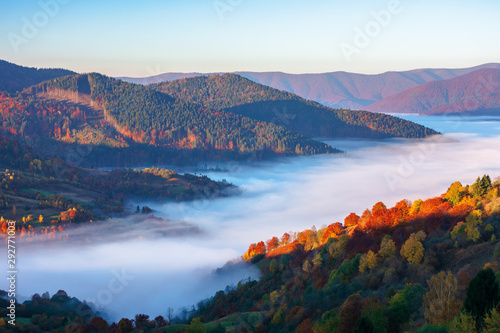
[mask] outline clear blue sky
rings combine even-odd
[[[280,71],[294,73],[345,71],[369,73],[430,67],[467,67],[489,62],[500,62],[500,42],[498,36],[500,29],[500,1],[496,0],[381,0],[163,0],[151,1],[113,0],[50,0],[32,1],[0,0],[0,58],[26,66],[43,67],[62,67],[81,72],[95,71],[114,76],[148,76],[165,72],[260,71]],[[388,24],[376,23],[372,13],[387,9],[391,3],[399,4],[390,16]],[[365,30],[370,28],[372,32],[367,45],[355,43],[356,29]],[[357,50],[349,56],[349,62],[342,47],[349,45]],[[32,23],[37,31],[28,28]],[[47,8],[43,3],[53,4]]]

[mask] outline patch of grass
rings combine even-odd
[[[21,192],[23,192],[31,194],[36,194],[38,192],[43,195],[47,196],[51,195],[55,195],[55,193],[53,192],[48,191],[44,190],[37,189],[31,188],[27,188],[29,189],[23,188],[25,189],[20,189]]]

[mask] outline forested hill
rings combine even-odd
[[[74,72],[63,69],[40,69],[29,67],[25,67],[10,63],[0,59],[0,92],[5,91],[10,93],[14,93],[41,82],[47,80],[68,75],[75,74]]]
[[[403,199],[390,209],[380,201],[359,215],[352,213],[345,218],[343,225],[337,222],[319,229],[313,228],[297,233],[288,233],[251,245],[243,257],[261,270],[262,278],[258,281],[242,281],[235,287],[218,292],[214,297],[200,303],[191,316],[194,322],[223,322],[231,318],[238,318],[247,331],[260,332],[445,332],[500,332],[500,244],[498,240],[500,227],[500,181],[492,183],[490,176],[477,177],[475,184],[464,186],[459,182],[454,182],[442,196],[411,202]]]
[[[259,84],[234,74],[224,74],[220,75],[202,76],[150,85],[153,88],[185,101],[205,107],[229,112],[249,117],[260,121],[273,122],[286,127],[295,132],[312,137],[329,137],[386,138],[390,137],[421,138],[439,133],[433,130],[412,122],[388,115],[363,111],[355,111],[344,109],[334,109],[323,106],[318,103],[306,100],[296,95]]]
[[[65,100],[75,103],[82,103],[96,111],[95,117],[72,117],[59,122],[57,136],[64,140],[73,141],[72,133],[79,133],[79,128],[71,129],[70,122],[75,127],[94,121],[91,126],[92,130],[111,124],[116,133],[107,132],[107,141],[117,141],[117,145],[127,147],[141,145],[145,149],[156,147],[178,151],[198,151],[204,158],[210,158],[216,153],[230,153],[232,157],[242,154],[262,153],[274,155],[332,153],[339,152],[325,144],[292,132],[278,125],[255,120],[235,114],[211,110],[170,96],[164,93],[142,86],[107,77],[96,73],[82,75],[68,76],[44,82],[25,91],[23,100],[18,102],[24,110],[35,104],[28,99],[36,98]],[[31,118],[40,119],[38,110],[31,110],[32,117],[24,120],[29,123]],[[21,127],[23,122],[19,120],[16,126]],[[19,132],[13,125],[13,132]],[[60,134],[61,127],[65,127],[62,134]],[[17,117],[12,117],[14,124]]]

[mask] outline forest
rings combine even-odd
[[[216,182],[203,175],[179,174],[172,170],[154,167],[143,169],[118,169],[107,171],[80,168],[69,164],[58,157],[50,158],[41,156],[32,149],[14,140],[0,136],[0,238],[7,236],[7,221],[12,220],[20,221],[16,226],[20,237],[32,238],[42,236],[41,240],[66,236],[64,231],[72,225],[100,220],[104,220],[111,215],[125,215],[130,213],[125,208],[132,197],[155,200],[173,200],[178,201],[222,197],[238,193],[234,186],[224,181]],[[143,207],[143,212],[150,212],[147,207]]]
[[[139,85],[128,83],[93,73],[87,75],[69,76],[39,84],[29,90],[31,96],[56,90],[72,91],[81,94],[90,94],[91,99],[103,113],[105,120],[113,125],[120,135],[136,143],[177,149],[235,151],[243,154],[255,151],[266,151],[278,154],[306,154],[331,153],[336,151],[327,145],[291,132],[280,126],[229,113],[213,111],[172,97],[166,94]]]
[[[240,115],[262,121],[275,123],[287,128],[292,131],[311,137],[348,138],[370,138],[375,139],[395,137],[412,138],[422,138],[439,133],[421,125],[392,116],[379,113],[328,108],[316,102],[306,100],[296,95],[259,84],[235,74],[214,75],[208,76],[202,76],[155,84],[149,87],[169,94],[174,97],[194,104],[213,109]]]
[[[498,332],[500,323],[500,244],[498,240],[500,225],[500,182],[484,175],[468,186],[455,181],[442,196],[414,201],[402,200],[389,209],[381,201],[361,214],[351,213],[343,221],[298,232],[288,232],[278,237],[252,244],[242,256],[242,260],[258,267],[262,273],[259,280],[245,280],[218,292],[214,296],[199,303],[181,316],[160,316],[150,320],[146,314],[137,314],[134,319],[122,319],[117,323],[108,323],[95,313],[90,313],[86,319],[74,313],[65,317],[57,312],[47,312],[56,297],[34,295],[32,300],[20,305],[26,312],[22,329],[41,332],[45,328],[61,332],[70,327],[76,331],[123,332],[390,332]],[[44,301],[47,306],[33,309],[33,305]],[[67,302],[69,297],[61,290],[58,294]]]

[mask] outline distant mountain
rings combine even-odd
[[[181,100],[208,108],[236,114],[257,120],[281,125],[294,132],[311,137],[330,137],[343,138],[347,137],[376,138],[401,137],[410,138],[421,138],[438,133],[413,122],[403,120],[396,117],[370,112],[328,108],[316,102],[306,100],[296,95],[259,84],[235,74],[224,74],[222,75],[202,76],[157,84],[150,86],[156,89]]]
[[[198,73],[200,72],[184,73],[173,72],[171,73],[167,73],[146,77],[118,77],[116,78],[124,81],[137,84],[145,85],[163,82],[176,80],[186,78],[201,76],[209,76],[217,73]]]
[[[377,112],[398,113],[435,114],[462,113],[466,112],[475,113],[488,113],[495,112],[500,114],[500,69],[480,69],[475,71],[452,79],[430,82],[389,97],[371,105],[365,108],[368,110]]]
[[[48,80],[77,73],[63,69],[40,69],[20,66],[0,59],[0,91],[5,91],[11,93],[17,92],[46,80]]]
[[[303,98],[315,101],[330,107],[356,109],[363,109],[367,106],[390,96],[429,82],[454,78],[483,68],[500,68],[500,64],[492,63],[469,68],[457,69],[421,69],[399,72],[388,72],[374,75],[370,75],[341,72],[337,72],[314,74],[290,74],[279,72],[239,72],[235,73],[258,83],[295,94]],[[215,73],[166,73],[159,75],[142,78],[121,78],[126,81],[143,84],[148,84],[174,80],[182,78],[201,76],[209,76]]]

